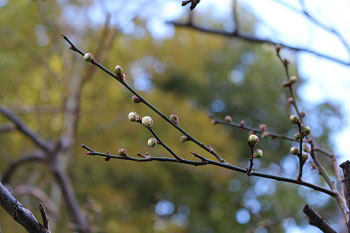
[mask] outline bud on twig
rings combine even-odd
[[[150,116],[146,116],[142,118],[142,124],[146,127],[151,127],[153,124],[153,120]]]
[[[282,46],[280,45],[276,45],[275,48],[277,54],[279,54],[281,49],[282,49]]]
[[[254,147],[259,141],[258,135],[257,137],[255,134],[251,134],[248,138],[248,143],[250,147]]]
[[[131,112],[128,114],[128,118],[131,122],[135,122],[138,121],[140,117],[139,116],[136,112]]]
[[[306,137],[307,136],[310,134],[311,130],[309,126],[304,126],[302,127],[303,133]]]
[[[95,59],[94,56],[90,53],[85,53],[84,56],[84,60],[88,62],[92,62],[96,60]]]
[[[261,124],[260,126],[260,130],[263,131],[265,131],[267,127],[266,124]]]
[[[308,159],[308,154],[306,153],[302,153],[302,160],[304,164]]]
[[[147,143],[149,147],[153,147],[157,146],[158,143],[156,138],[149,138],[147,142]]]
[[[231,123],[232,121],[232,117],[230,116],[225,116],[225,120],[227,123]]]
[[[132,95],[132,102],[135,103],[140,103],[141,101],[138,97],[134,95],[133,97]]]
[[[299,155],[300,153],[299,149],[298,148],[294,146],[294,148],[293,146],[290,150],[290,153],[294,155]]]
[[[120,150],[119,148],[118,154],[121,156],[126,157],[127,156],[127,152],[126,149],[122,148]]]
[[[171,121],[176,124],[178,124],[179,118],[177,115],[173,114],[171,114],[170,117]]]
[[[291,115],[290,118],[290,122],[293,124],[297,124],[299,121],[298,117],[295,115]]]
[[[296,140],[300,140],[302,137],[303,136],[299,133],[296,133],[294,136]]]
[[[216,123],[218,122],[214,119],[210,121],[212,122],[211,123],[214,125],[218,124]]]
[[[307,114],[303,111],[301,112],[300,113],[300,117],[304,118],[306,115]]]
[[[190,139],[186,136],[184,135],[180,137],[180,142],[183,143],[184,143]]]
[[[294,100],[291,96],[290,98],[289,96],[288,101],[289,104],[293,104],[294,102]]]
[[[296,76],[291,76],[289,79],[290,84],[292,84],[296,83],[298,79],[297,78]]]
[[[263,156],[263,151],[261,149],[257,149],[257,151],[256,149],[253,155],[254,158],[262,158]]]

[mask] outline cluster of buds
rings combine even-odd
[[[88,62],[95,62],[95,60],[94,56],[90,53],[85,53],[84,56],[84,60]]]
[[[298,148],[294,146],[295,147],[293,147],[290,149],[290,153],[294,155],[300,156],[300,150]],[[303,163],[305,163],[308,159],[308,153],[302,152],[301,157]]]
[[[170,119],[174,124],[178,124],[179,120],[179,117],[177,115],[173,114],[170,115]]]
[[[125,80],[125,75],[123,70],[121,66],[117,65],[116,67],[115,65],[114,72],[118,79],[123,80]]]

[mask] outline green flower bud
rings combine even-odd
[[[142,124],[146,127],[151,127],[153,124],[153,120],[150,116],[146,116],[142,118]]]
[[[253,147],[254,146],[259,142],[259,140],[258,136],[254,135],[256,134],[251,134],[248,138],[248,142],[249,146]]]
[[[296,133],[294,136],[296,140],[300,140],[302,137],[303,136],[299,133]]]
[[[85,53],[84,56],[84,60],[88,62],[90,62],[95,61],[94,56],[90,53]]]
[[[290,118],[290,122],[293,124],[297,124],[299,121],[298,117],[295,115],[291,115]]]
[[[116,76],[121,77],[123,73],[123,70],[121,66],[117,65],[116,67],[115,65],[114,71],[116,75]]]
[[[308,136],[310,134],[311,130],[309,126],[303,126],[302,130],[303,130],[304,135]]]
[[[261,149],[257,149],[257,151],[256,149],[253,155],[254,158],[262,158],[263,156],[263,151]]]
[[[180,137],[180,142],[183,143],[184,143],[190,139],[186,136],[184,135]]]
[[[149,147],[153,147],[157,146],[157,139],[155,138],[149,138],[147,143]]]
[[[294,155],[299,155],[300,153],[299,149],[297,147],[293,147],[290,149],[290,153]]]
[[[118,154],[121,156],[126,157],[127,156],[127,152],[126,149],[122,148],[120,150],[119,148]]]
[[[138,120],[139,116],[136,112],[130,112],[128,115],[128,119],[132,122],[136,122]]]
[[[296,76],[291,76],[289,80],[290,83],[293,84],[298,80]]]

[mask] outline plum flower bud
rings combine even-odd
[[[289,104],[293,104],[294,102],[294,100],[291,96],[290,98],[289,96],[288,101]]]
[[[157,139],[155,138],[149,138],[147,142],[147,143],[149,147],[153,147],[157,146],[158,142],[157,144]]]
[[[127,152],[126,149],[122,148],[120,150],[119,148],[118,154],[121,156],[126,157],[127,156]]]
[[[292,76],[289,78],[289,82],[292,84],[296,83],[298,79],[296,76]]]
[[[122,75],[123,73],[123,70],[121,66],[117,65],[116,67],[115,65],[114,71],[117,77],[118,75],[119,79]]]
[[[283,63],[286,67],[287,66],[290,64],[290,61],[287,59],[283,59]]]
[[[266,124],[261,124],[260,126],[260,130],[263,131],[265,131],[267,127]]]
[[[294,146],[294,148],[293,146],[290,150],[290,153],[294,155],[299,155],[300,153],[299,149],[298,148]]]
[[[128,115],[128,119],[132,122],[136,122],[138,120],[139,116],[136,112],[130,112]]]
[[[84,56],[84,60],[88,62],[90,62],[95,61],[95,60],[94,56],[90,53],[85,53]]]
[[[263,151],[261,149],[257,149],[257,151],[256,149],[253,155],[254,158],[262,158],[263,156]]]
[[[210,121],[212,122],[211,123],[214,125],[218,124],[216,123],[218,122],[214,119]]]
[[[230,116],[225,116],[225,120],[227,123],[231,123],[232,121],[232,117]]]
[[[308,159],[308,153],[302,153],[302,161],[305,163]]]
[[[184,143],[190,139],[186,136],[184,135],[180,137],[180,142],[183,143]]]
[[[265,139],[266,138],[270,136],[270,133],[266,132],[265,132],[261,134],[261,137]]]
[[[251,134],[248,138],[248,142],[249,146],[254,147],[259,141],[258,135],[257,137],[255,134]]]
[[[302,128],[304,135],[308,136],[310,134],[311,130],[309,126],[303,126]]]
[[[303,136],[299,133],[296,133],[294,136],[294,137],[296,140],[300,140],[302,137]]]
[[[146,127],[151,127],[153,124],[153,120],[150,116],[146,116],[142,118],[142,124]]]
[[[282,48],[282,46],[280,45],[276,45],[275,48],[276,52],[279,53]]]
[[[300,115],[303,119],[306,115],[306,114],[304,111],[300,113]]]
[[[134,95],[133,97],[132,95],[132,102],[135,103],[140,103],[141,102],[139,98],[138,97]]]
[[[178,124],[179,118],[177,115],[173,114],[171,114],[170,117],[170,119],[173,123]]]
[[[290,122],[293,124],[297,124],[299,121],[298,117],[295,115],[291,115],[290,118]]]

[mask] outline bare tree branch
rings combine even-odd
[[[1,125],[0,128],[0,133],[13,131],[17,129],[15,125],[11,124],[3,124],[5,125]]]
[[[311,54],[320,57],[324,58],[329,60],[343,65],[350,66],[350,62],[349,61],[345,61],[338,58],[309,49],[308,48],[298,47],[267,39],[265,39],[259,38],[255,36],[247,35],[237,32],[238,31],[229,32],[221,30],[213,29],[198,25],[191,24],[172,21],[167,22],[173,25],[176,27],[193,29],[194,30],[206,33],[211,34],[219,35],[231,38],[235,38],[246,42],[258,44],[266,44],[275,46],[277,45],[281,45],[281,46],[289,49],[296,52],[303,52]]]
[[[336,231],[326,222],[324,220],[321,216],[310,207],[307,204],[302,211],[307,215],[309,219],[309,223],[314,226],[318,228],[325,233],[336,233]]]
[[[342,169],[344,174],[344,182],[345,192],[345,196],[349,210],[350,208],[350,161],[348,160],[339,165]],[[350,233],[350,214],[348,211],[348,215],[347,224],[348,230]]]
[[[50,151],[51,147],[52,147],[50,143],[41,138],[38,134],[35,133],[29,128],[13,113],[8,109],[4,107],[0,106],[0,113],[15,124],[18,130],[28,137],[31,140],[40,148],[45,151]]]
[[[40,224],[34,216],[31,211],[26,208],[18,201],[12,195],[6,187],[4,187],[0,182],[0,204],[12,218],[20,224],[30,233],[49,233],[49,232],[44,226]]]
[[[4,171],[2,175],[1,182],[5,184],[10,182],[10,179],[13,174],[17,168],[18,169],[21,166],[29,163],[36,162],[45,162],[46,160],[45,154],[43,152],[39,151],[34,151],[10,163],[6,170]]]

